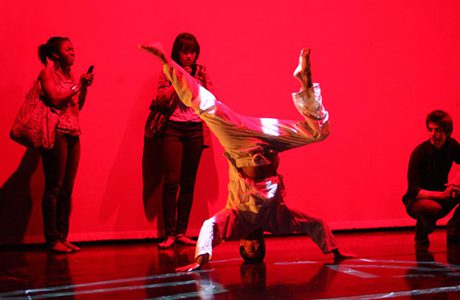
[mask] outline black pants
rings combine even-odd
[[[168,121],[162,144],[162,162],[164,177],[162,204],[166,236],[172,236],[185,234],[188,224],[190,212],[192,207],[196,177],[197,172],[203,148],[203,131],[201,122],[182,122]]]
[[[460,238],[460,208],[458,205],[458,198],[450,198],[440,202],[428,199],[408,199],[406,207],[407,212],[412,218],[417,219],[416,232],[422,236],[425,236],[430,233],[435,229],[438,220],[446,216],[455,208],[455,212],[447,224],[447,233],[448,237],[456,238]]]
[[[58,241],[65,241],[69,231],[69,222],[71,207],[71,197],[80,157],[80,146],[79,137],[57,134],[54,147],[49,150],[42,150],[41,154],[45,178],[45,191],[43,196],[42,207],[44,226],[44,234],[47,243],[52,244]]]

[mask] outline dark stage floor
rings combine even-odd
[[[190,273],[175,273],[174,268],[191,261],[194,251],[193,247],[177,246],[170,250],[158,250],[155,242],[142,242],[99,244],[81,244],[82,252],[68,255],[50,253],[40,247],[28,247],[24,249],[0,249],[0,299],[187,299],[191,298],[214,299],[419,299],[460,299],[460,246],[447,246],[444,229],[431,234],[431,247],[415,251],[412,231],[405,231],[346,233],[336,235],[344,250],[355,253],[358,258],[336,263],[330,255],[323,255],[310,239],[302,236],[274,237],[267,238],[267,254],[263,265],[244,265],[238,253],[238,242],[228,242],[216,248],[212,262],[201,271]]]

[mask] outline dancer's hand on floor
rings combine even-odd
[[[194,263],[181,267],[176,268],[175,271],[178,272],[189,272],[199,270],[201,269],[201,265],[198,263],[194,262]]]

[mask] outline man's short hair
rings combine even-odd
[[[450,137],[453,131],[453,121],[450,115],[446,112],[442,110],[435,110],[428,114],[428,115],[426,119],[426,123],[427,129],[430,122],[436,124],[443,129],[444,133],[449,137]]]
[[[263,238],[260,239],[256,241],[260,242],[259,243],[257,250],[254,255],[249,256],[249,255],[246,251],[244,245],[240,245],[240,254],[243,259],[244,259],[245,263],[251,264],[255,264],[263,262],[265,255],[266,251],[265,242]]]
[[[240,245],[240,254],[243,259],[244,259],[245,263],[254,264],[263,262],[265,256],[266,250],[265,242],[263,232],[263,230],[259,229],[253,232],[244,238],[243,240],[250,241],[258,241],[258,247],[256,252],[252,253],[252,255],[249,255],[246,251],[244,245]]]

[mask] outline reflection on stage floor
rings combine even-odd
[[[156,241],[142,241],[89,244],[81,243],[82,251],[74,254],[53,254],[38,246],[4,247],[0,249],[1,260],[0,271],[0,298],[5,299],[201,299],[404,299],[460,299],[460,245],[447,245],[445,231],[441,229],[431,235],[431,245],[427,248],[415,248],[413,242],[414,234],[412,230],[338,233],[337,238],[344,251],[355,253],[357,258],[337,262],[329,255],[322,254],[309,238],[304,236],[266,237],[267,253],[264,263],[255,265],[244,264],[238,253],[239,242],[227,242],[215,248],[212,262],[199,271],[188,273],[175,273],[174,268],[192,262],[195,248],[178,245],[166,250],[158,250]]]

